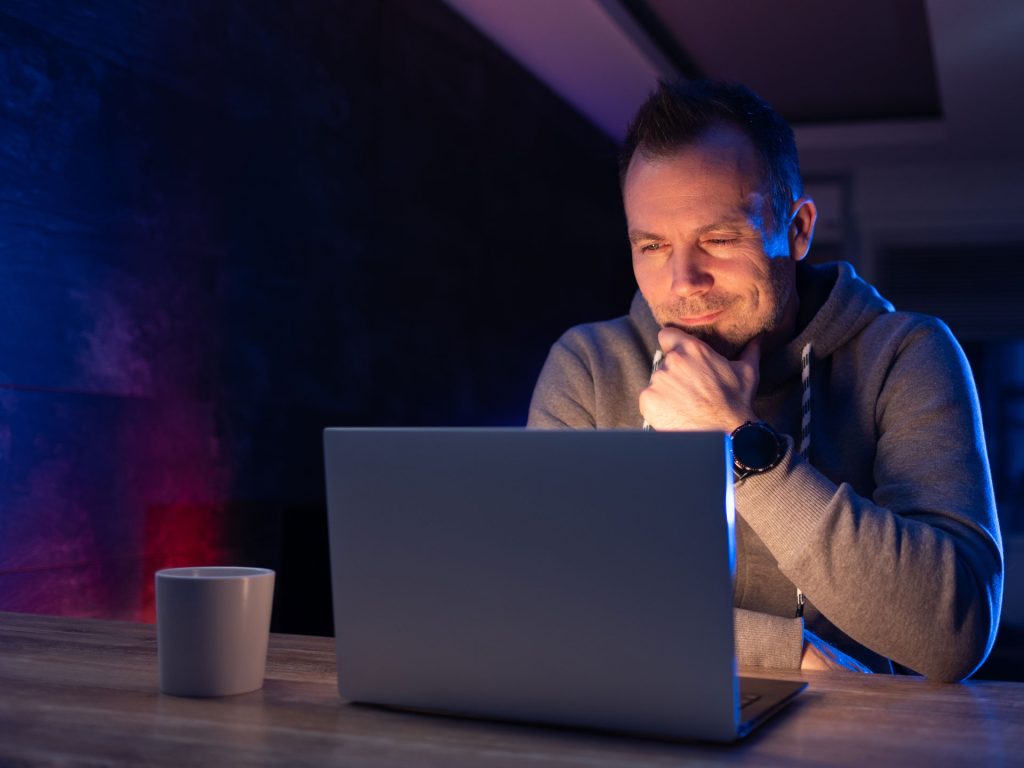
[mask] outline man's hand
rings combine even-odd
[[[851,657],[843,653],[809,631],[804,629],[804,646],[801,659],[801,670],[826,671],[854,671],[864,673],[871,673],[871,670]]]
[[[747,421],[757,421],[752,405],[759,378],[760,343],[756,338],[743,349],[738,360],[731,361],[723,357],[704,342],[676,328],[669,327],[659,331],[658,340],[664,355],[660,369],[653,374],[649,386],[640,394],[639,403],[641,414],[653,428],[660,431],[685,430],[715,430],[730,432]]]

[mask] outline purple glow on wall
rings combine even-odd
[[[155,568],[229,561],[232,552],[226,537],[225,498],[229,477],[218,465],[211,406],[188,402],[92,394],[7,389],[0,400],[8,419],[4,443],[18,446],[20,453],[7,462],[3,489],[4,511],[0,521],[0,609],[7,610],[150,620],[152,616],[152,575]]]
[[[172,6],[144,1],[125,6],[58,1],[0,9],[0,237],[0,359],[0,608],[127,618],[150,618],[152,573],[157,567],[211,562],[279,567],[277,618],[283,631],[331,631],[321,435],[325,425],[523,424],[533,382],[551,341],[574,320],[608,315],[628,305],[630,291],[612,143],[442,4],[357,2],[285,4],[257,0]],[[574,260],[585,263],[587,290],[568,291]],[[566,220],[589,222],[584,231],[566,229]]]
[[[212,269],[219,253],[209,245],[216,210],[202,207],[201,181],[191,174],[171,185],[160,179],[159,165],[175,162],[163,156],[159,132],[144,140],[137,133],[141,113],[110,117],[126,107],[109,90],[119,88],[116,74],[61,48],[0,24],[0,44],[14,73],[10,108],[0,116],[12,150],[0,157],[0,300],[10,332],[3,340],[0,391],[0,610],[141,619],[152,618],[152,571],[162,566],[230,561],[224,510],[232,478],[222,457],[212,384],[217,339]],[[19,87],[35,91],[44,86],[50,95],[46,100],[19,97]],[[152,177],[120,166],[136,164],[154,173]],[[129,104],[138,94],[119,94]]]

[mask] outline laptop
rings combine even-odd
[[[492,429],[336,429],[324,433],[333,598],[339,693],[347,701],[473,717],[577,727],[672,739],[730,741],[740,738],[806,687],[806,683],[737,678],[733,634],[734,524],[731,445],[722,433]]]

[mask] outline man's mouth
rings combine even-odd
[[[718,310],[707,314],[673,318],[669,325],[678,326],[682,329],[689,327],[708,325],[712,323],[721,315],[724,310]]]

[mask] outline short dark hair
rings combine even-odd
[[[656,158],[670,155],[696,143],[705,132],[714,125],[724,124],[736,127],[750,139],[762,162],[762,170],[771,198],[772,226],[785,225],[792,202],[804,193],[799,168],[799,158],[792,129],[786,121],[767,103],[743,85],[711,80],[660,82],[659,86],[639,109],[628,129],[626,140],[619,159],[620,181],[624,183],[627,170],[635,154]]]

